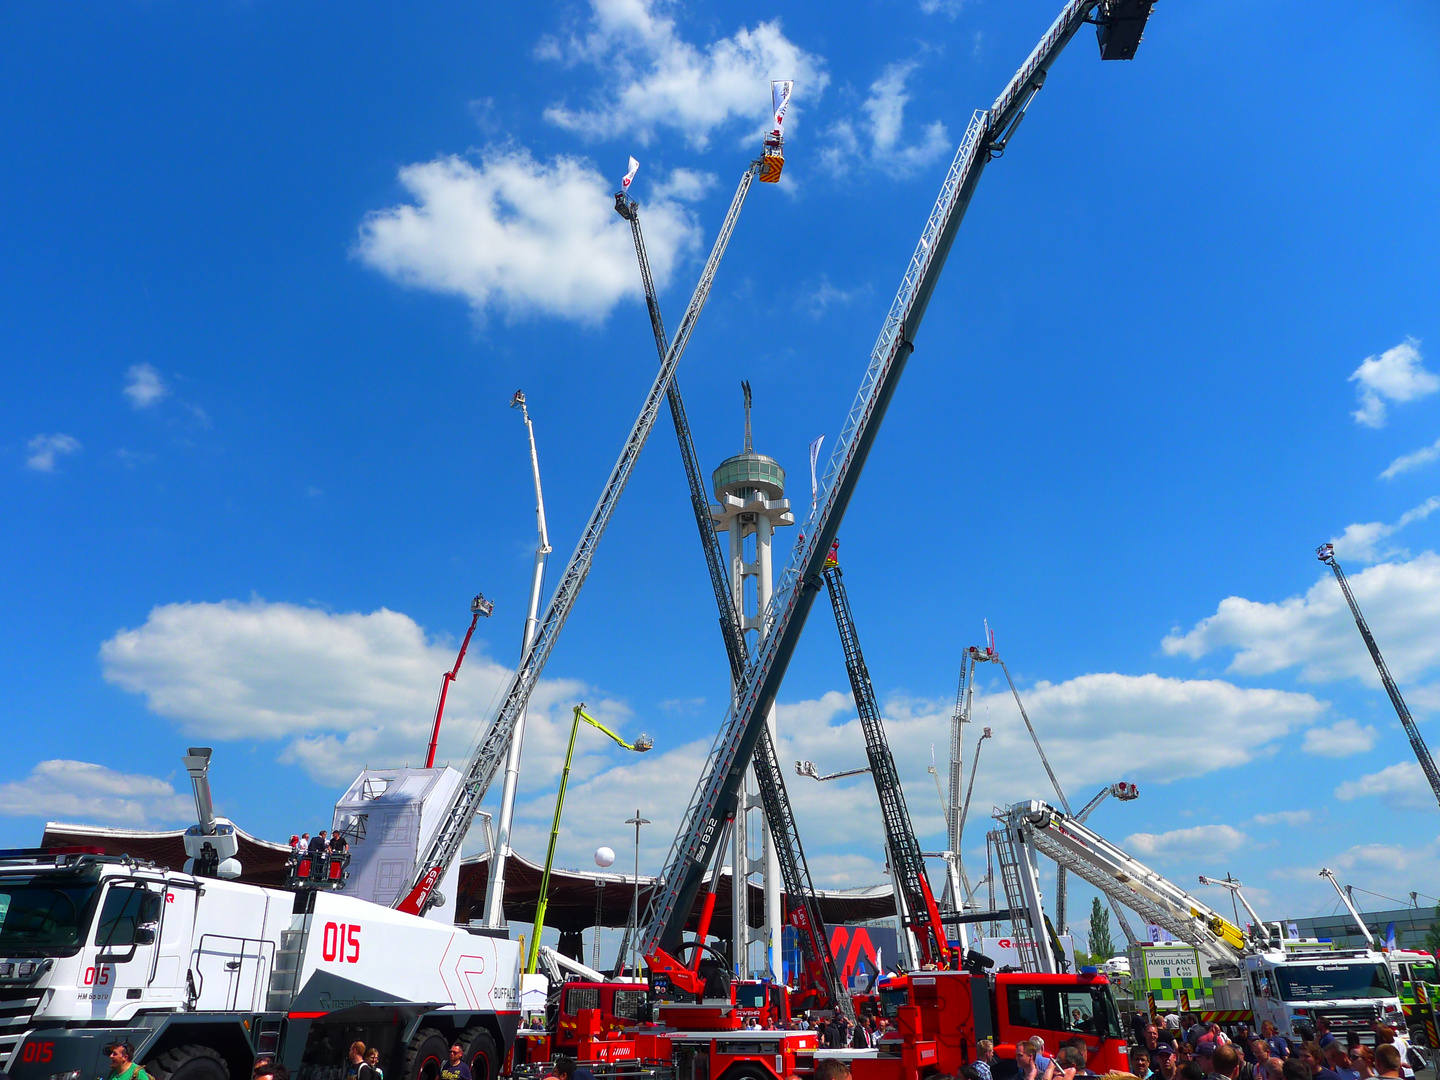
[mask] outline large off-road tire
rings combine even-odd
[[[499,1053],[493,1038],[487,1029],[478,1025],[465,1030],[458,1040],[465,1049],[464,1061],[470,1066],[472,1080],[496,1080],[500,1066]]]
[[[413,1037],[407,1049],[405,1080],[438,1080],[441,1067],[447,1061],[450,1042],[440,1031],[432,1028],[421,1028]]]
[[[144,1063],[143,1068],[155,1080],[229,1080],[230,1072],[228,1064],[218,1051],[206,1046],[191,1044],[173,1048]]]

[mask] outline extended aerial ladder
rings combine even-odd
[[[456,857],[494,777],[508,753],[515,729],[591,568],[597,548],[652,429],[659,407],[710,291],[717,270],[751,186],[767,160],[763,156],[751,162],[743,174],[678,329],[634,423],[533,638],[510,679],[498,711],[468,762],[460,787],[419,861],[412,887],[395,905],[404,912],[422,913],[436,902],[432,892]]]
[[[1436,798],[1440,803],[1440,772],[1393,678],[1351,590],[1346,577],[1334,555],[1333,544],[1327,543],[1317,548],[1317,557],[1332,570],[1349,606],[1359,631],[1400,720],[1423,772]]]
[[[640,943],[654,975],[684,967],[673,955],[680,948],[686,922],[757,744],[810,610],[823,581],[824,564],[903,369],[959,227],[987,162],[1003,150],[1059,53],[1085,23],[1098,23],[1102,59],[1129,59],[1133,54],[1150,9],[1149,0],[1070,0],[990,109],[975,112],[952,162],[872,352],[859,391],[839,435],[814,506],[763,617],[764,635],[748,665],[735,703],[715,739],[668,856],[661,881],[652,894]],[[793,843],[792,836],[775,835],[777,845]]]
[[[773,838],[788,837],[788,841],[774,843],[793,921],[798,929],[810,981],[817,988],[823,987],[833,1005],[848,1010],[848,994],[834,962],[778,759],[768,728],[763,723],[753,763],[762,806]],[[686,475],[692,509],[719,614],[719,622],[734,685],[743,679],[749,653],[739,623],[679,386],[673,375],[666,394]],[[667,339],[643,237],[638,206],[623,189],[615,195],[615,209],[630,225],[657,351],[663,356]],[[711,881],[687,966],[670,970],[671,983],[688,993],[699,994],[704,988],[700,967],[715,900],[723,844],[717,844]],[[783,160],[783,113],[789,94],[788,84],[776,97],[776,127],[767,138],[764,160],[772,163],[761,180],[778,180],[780,166],[773,163]]]
[[[1013,884],[1007,875],[1006,888],[1011,907],[1023,910],[1029,919],[1015,918],[1015,939],[1027,971],[1057,972],[1058,962],[1050,935],[1034,931],[1044,923],[1034,856],[1041,853],[1095,887],[1098,891],[1199,949],[1214,969],[1235,971],[1248,946],[1244,931],[1198,898],[1169,881],[1065,812],[1039,801],[1017,803],[995,815],[1004,833],[998,845],[1004,862],[1016,879]]]
[[[865,739],[866,751],[880,807],[891,871],[904,900],[903,927],[913,932],[919,952],[915,959],[920,967],[948,968],[951,961],[951,950],[940,919],[940,912],[927,877],[923,854],[914,831],[876,697],[860,645],[837,554],[838,540],[824,563],[824,576],[834,612],[854,701]]]

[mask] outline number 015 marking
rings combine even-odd
[[[358,963],[360,954],[360,938],[361,926],[357,924],[338,924],[331,922],[324,925],[322,941],[322,955],[326,962]]]

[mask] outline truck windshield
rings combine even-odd
[[[1432,962],[1420,962],[1411,965],[1412,980],[1433,984],[1437,982],[1437,966]]]
[[[92,915],[99,886],[98,877],[77,875],[42,874],[18,876],[0,876],[0,956],[67,956],[76,954],[84,942]]]
[[[1331,999],[1375,998],[1394,997],[1396,992],[1385,964],[1358,962],[1324,962],[1313,965],[1283,965],[1276,968],[1274,973],[1280,998],[1290,1001],[1309,1001]]]

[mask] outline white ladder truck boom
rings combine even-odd
[[[1422,770],[1436,798],[1440,803],[1440,773],[1387,666],[1367,623],[1354,597],[1344,573],[1335,557],[1332,543],[1326,543],[1317,548],[1317,557],[1332,570],[1348,604],[1360,633],[1405,731]]]
[[[434,903],[433,890],[457,856],[490,785],[507,755],[518,719],[524,710],[593,563],[595,552],[654,424],[662,400],[708,295],[746,196],[765,159],[753,160],[742,176],[684,316],[604,488],[530,644],[512,676],[499,709],[467,765],[461,785],[417,866],[411,889],[396,903],[398,910],[421,914]]]
[[[859,390],[835,446],[814,508],[764,615],[765,634],[747,668],[736,702],[717,734],[668,857],[660,886],[653,892],[640,942],[654,977],[684,967],[673,955],[680,948],[686,923],[743,778],[823,578],[824,563],[904,367],[949,251],[984,167],[1004,147],[1060,52],[1086,22],[1100,22],[1101,58],[1129,59],[1151,8],[1148,0],[1070,0],[990,109],[975,113],[953,160],[874,347]],[[792,842],[790,837],[776,836],[777,844]]]
[[[763,806],[772,836],[791,838],[775,846],[790,907],[804,912],[805,931],[799,935],[812,980],[825,988],[832,1001],[848,999],[823,928],[815,891],[777,757],[768,729],[763,725],[753,763]],[[667,394],[686,476],[693,511],[717,605],[722,636],[735,685],[742,681],[749,653],[737,619],[724,564],[678,383],[672,378]],[[623,191],[616,194],[616,211],[630,223],[657,351],[664,355],[666,336],[645,247],[637,204]],[[694,954],[688,965],[689,976],[679,970],[671,973],[672,984],[691,994],[703,992],[703,983],[699,970],[714,904],[719,874],[716,866],[693,944]],[[783,145],[776,131],[767,145],[767,158],[780,158]]]
[[[824,576],[834,611],[855,705],[865,737],[866,751],[880,806],[891,870],[907,909],[902,916],[902,927],[913,932],[919,951],[916,961],[921,968],[949,968],[952,954],[941,922],[939,909],[927,876],[923,855],[914,831],[876,697],[860,645],[836,552],[837,540],[825,562]]]
[[[1361,935],[1367,946],[1378,949],[1381,945],[1364,921],[1354,904],[1348,890],[1340,885],[1333,871],[1328,868],[1322,867],[1318,875],[1325,878],[1332,884],[1351,917],[1359,929]]]
[[[1248,944],[1243,931],[1199,899],[1186,892],[1064,812],[1039,801],[1016,803],[996,816],[1003,824],[1007,840],[1022,871],[1019,894],[1011,897],[1011,906],[1028,912],[1032,928],[1044,926],[1038,903],[1038,882],[1032,878],[1027,884],[1024,867],[1034,868],[1033,852],[1043,854],[1151,922],[1199,949],[1212,964],[1228,970],[1240,966]],[[1057,971],[1052,945],[1045,934],[1037,934],[1033,943],[1038,972]],[[1016,924],[1016,941],[1024,936]]]

